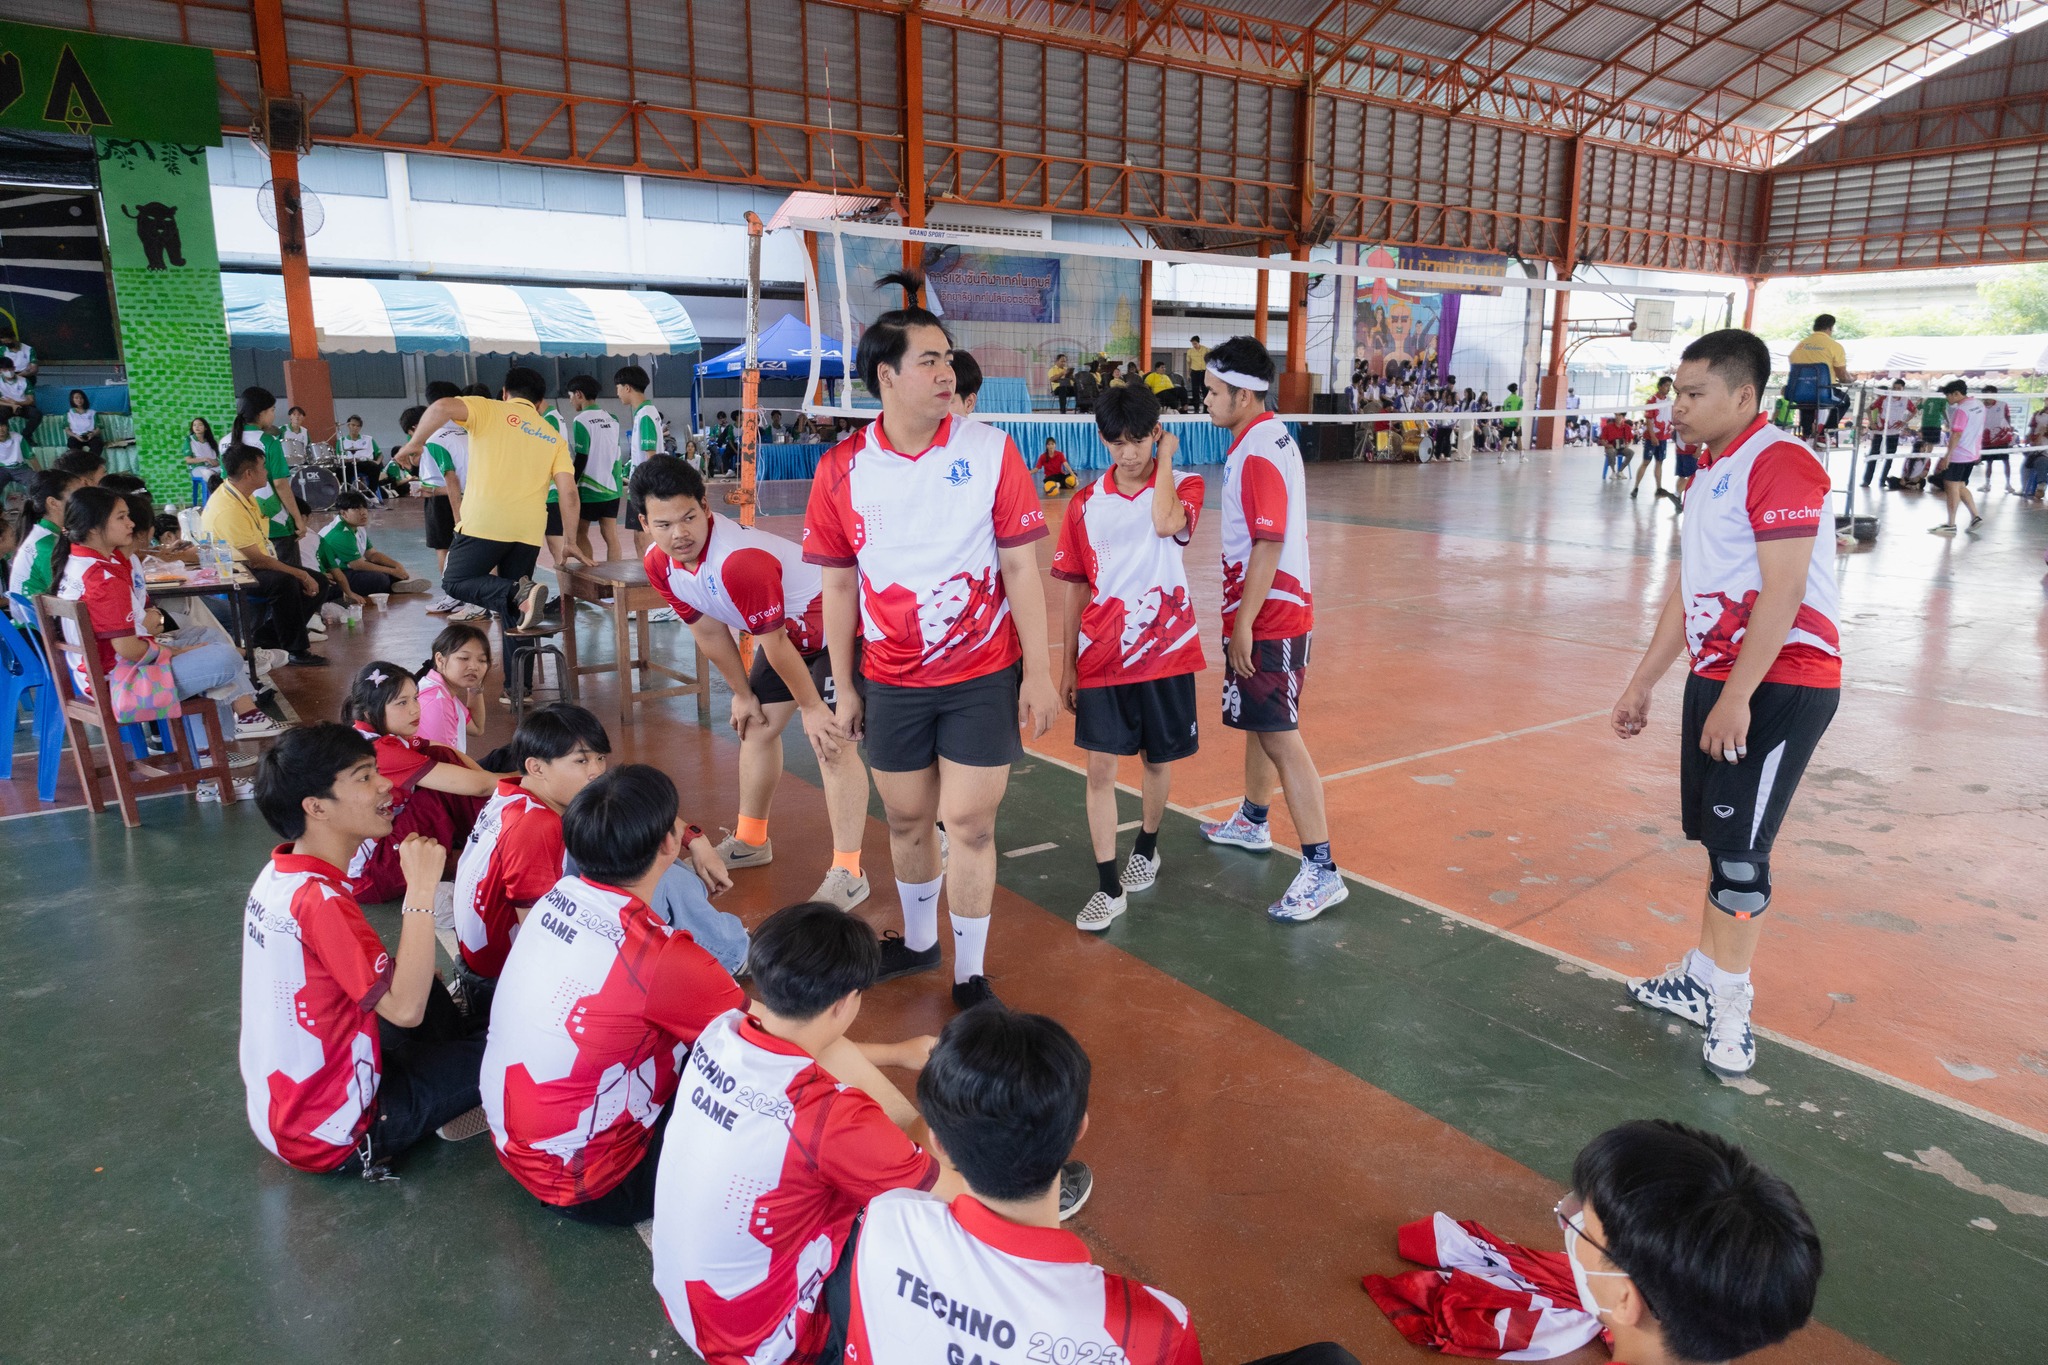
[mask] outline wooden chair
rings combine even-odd
[[[121,742],[121,723],[113,710],[111,686],[102,667],[93,627],[84,602],[45,595],[35,599],[46,654],[61,697],[63,714],[79,776],[92,812],[99,813],[107,808],[102,783],[111,780],[125,826],[139,827],[138,797],[180,788],[196,791],[201,781],[214,780],[224,805],[237,800],[227,746],[213,699],[204,696],[190,700],[206,735],[207,756],[195,754],[188,725],[174,725],[175,750],[156,761],[176,765],[160,767],[132,756]],[[91,688],[91,698],[79,697],[68,660],[80,659]],[[108,757],[102,768],[86,727],[96,727]],[[82,644],[71,644],[60,624],[69,621]]]

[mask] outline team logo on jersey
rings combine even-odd
[[[1728,493],[1732,477],[1732,470],[1724,473],[1712,488],[1711,496],[1718,499]]]
[[[949,483],[956,487],[963,486],[972,480],[973,474],[971,463],[966,457],[960,457],[953,461],[946,472],[945,477]]]

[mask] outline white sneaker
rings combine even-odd
[[[1278,921],[1303,922],[1311,920],[1348,897],[1348,886],[1340,874],[1315,863],[1304,861],[1284,896],[1268,909],[1268,917]]]
[[[680,618],[674,608],[664,606],[649,612],[646,619],[651,624],[680,622]]]
[[[450,613],[448,618],[453,621],[472,621],[486,619],[490,614],[488,609],[476,604],[470,604]]]
[[[1125,891],[1149,889],[1155,884],[1162,860],[1157,852],[1150,858],[1142,857],[1134,851],[1127,861],[1120,875],[1120,883]]]
[[[1076,918],[1076,926],[1084,931],[1097,932],[1104,930],[1127,909],[1127,897],[1120,895],[1113,898],[1099,890],[1091,895]]]
[[[810,899],[834,906],[843,911],[851,911],[870,896],[870,884],[865,875],[854,873],[845,868],[832,867]]]
[[[317,620],[307,621],[306,630],[309,639],[316,641],[325,641],[328,637],[328,632],[324,623]]]
[[[1708,987],[1689,972],[1690,953],[1687,958],[1670,965],[1659,975],[1629,983],[1627,989],[1632,998],[1642,1004],[1677,1016],[1697,1026],[1707,1026],[1712,1012],[1712,994]]]
[[[1241,804],[1225,821],[1201,823],[1200,832],[1210,842],[1244,848],[1253,851],[1270,851],[1272,844],[1269,824],[1255,823],[1244,817]]]
[[[430,614],[447,614],[457,610],[463,605],[444,593],[432,600],[425,610]]]
[[[1745,983],[1714,990],[1703,1050],[1703,1059],[1707,1068],[1721,1076],[1737,1077],[1745,1075],[1754,1067],[1756,1051],[1751,1022],[1754,993],[1753,987]]]
[[[729,833],[716,847],[716,851],[729,870],[765,866],[773,861],[772,837],[759,846],[744,843],[734,834]]]
[[[255,651],[257,663],[257,671],[259,675],[267,675],[276,668],[286,666],[289,661],[289,653],[284,650],[258,647]]]
[[[199,783],[195,789],[195,796],[201,803],[219,803],[222,798],[216,780],[208,779]],[[233,778],[234,794],[237,800],[250,800],[254,798],[254,781],[246,778]]]
[[[236,716],[234,740],[246,740],[271,737],[282,734],[283,728],[276,720],[265,713],[258,712],[247,718]]]

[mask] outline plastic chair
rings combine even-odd
[[[9,593],[8,598],[14,604],[18,619],[28,622],[22,633],[47,675],[49,665],[41,658],[40,625],[34,603],[22,593]],[[119,737],[134,759],[141,763],[149,758],[147,724],[140,722],[131,722],[120,726]],[[169,720],[159,720],[154,723],[161,750],[169,753],[176,745]],[[63,699],[60,689],[52,688],[51,693],[58,703],[60,729],[62,722],[61,703]],[[199,731],[195,728],[191,732],[195,743],[200,743]],[[11,769],[0,772],[0,776],[11,776]],[[194,718],[187,717],[188,727]]]
[[[14,748],[11,737],[24,696],[33,691],[33,724],[37,750],[37,788],[39,800],[48,803],[55,799],[64,738],[64,726],[60,702],[45,660],[26,634],[12,620],[0,619],[0,707],[10,718],[10,742],[0,758],[0,780],[14,778]]]

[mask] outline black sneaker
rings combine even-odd
[[[1093,1179],[1092,1171],[1083,1161],[1071,1160],[1063,1165],[1060,1175],[1058,1219],[1064,1222],[1080,1210],[1092,1193]]]
[[[994,1002],[999,1008],[1001,1003],[986,976],[974,975],[965,982],[955,983],[952,988],[953,1001],[958,1009],[964,1011],[985,1003]]]
[[[939,947],[936,943],[927,950],[915,951],[909,949],[901,934],[894,931],[883,931],[880,944],[881,968],[876,979],[877,983],[936,968],[941,960]]]
[[[289,666],[306,667],[325,667],[329,665],[329,661],[323,656],[309,652],[297,652],[289,654],[288,659]]]

